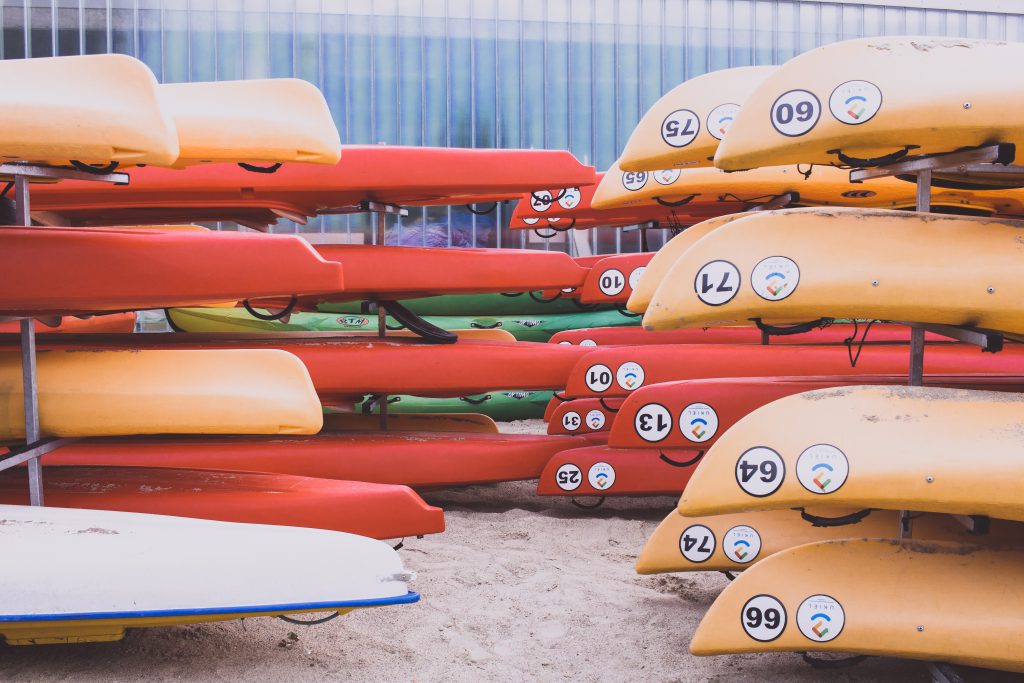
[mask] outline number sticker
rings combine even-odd
[[[571,463],[567,463],[560,466],[556,471],[555,476],[558,487],[566,491],[572,491],[578,489],[582,482],[582,473],[579,467]]]
[[[751,563],[758,555],[761,549],[761,540],[757,531],[749,526],[742,525],[733,527],[723,536],[723,552],[732,561],[741,564]]]
[[[808,639],[815,642],[828,642],[839,636],[845,624],[845,611],[839,602],[830,596],[821,594],[808,597],[799,606],[797,612],[797,622],[800,632]]]
[[[778,638],[784,630],[786,625],[786,611],[781,602],[773,596],[763,594],[752,597],[743,605],[741,617],[743,629],[749,637],[760,642],[769,642]]]
[[[687,527],[680,536],[679,543],[680,551],[684,558],[693,563],[702,563],[708,560],[714,553],[716,542],[713,532],[706,526],[697,524]]]
[[[700,129],[700,119],[693,111],[686,109],[679,109],[671,113],[664,119],[661,129],[662,137],[665,143],[673,147],[679,148],[687,146],[696,138]]]
[[[592,391],[597,393],[601,393],[607,390],[611,387],[613,378],[612,373],[609,367],[603,364],[595,364],[586,370],[585,381],[586,386]]]
[[[655,403],[650,403],[641,407],[637,412],[634,419],[634,425],[637,435],[646,442],[655,443],[663,440],[671,432],[672,422],[671,413],[665,406]]]
[[[791,295],[798,286],[800,278],[800,269],[794,261],[784,256],[774,256],[763,259],[755,266],[751,275],[751,286],[759,297],[768,301],[776,301],[784,299]]]
[[[773,104],[770,115],[772,124],[778,132],[786,136],[793,137],[801,136],[813,129],[820,117],[820,102],[814,94],[805,90],[791,90],[780,96]]]
[[[722,140],[739,111],[740,105],[732,103],[726,103],[717,106],[709,113],[706,124],[709,134],[718,140]]]
[[[578,187],[565,189],[562,197],[558,200],[558,204],[565,209],[570,210],[576,207],[579,203],[581,199],[581,193]]]
[[[694,285],[697,296],[704,303],[711,306],[720,306],[734,298],[738,292],[741,280],[740,273],[737,267],[728,261],[716,260],[708,263],[701,267],[697,274]]]
[[[830,111],[836,119],[845,124],[852,125],[858,125],[869,121],[879,110],[882,104],[882,95],[880,89],[871,82],[859,80],[852,80],[841,84],[833,91],[829,99]]]
[[[551,192],[545,190],[531,193],[530,204],[534,211],[541,212],[547,211],[550,208],[553,201]]]
[[[599,490],[608,490],[613,486],[616,477],[614,468],[610,464],[603,462],[598,462],[591,466],[588,472],[588,481],[593,488]]]
[[[717,432],[719,421],[716,411],[706,403],[695,402],[687,405],[680,415],[679,426],[682,435],[688,440],[694,443],[703,443],[714,437]]]
[[[580,341],[579,346],[584,347],[594,347],[598,345],[596,341],[591,339],[584,339]]]
[[[598,431],[603,428],[606,422],[606,417],[602,411],[595,409],[588,412],[586,417],[586,421],[592,431]]]
[[[628,280],[628,284],[631,290],[635,290],[646,269],[646,266],[641,266],[634,269],[630,274]]]
[[[652,171],[652,175],[657,182],[662,185],[672,185],[680,176],[682,170],[676,169],[667,169],[663,170]]]
[[[622,389],[629,390],[633,390],[638,388],[644,383],[645,375],[643,368],[638,363],[632,362],[627,362],[620,365],[616,373],[616,382]]]
[[[625,287],[626,281],[625,277],[621,271],[617,269],[608,269],[603,272],[600,277],[598,282],[600,291],[605,295],[610,297],[615,296],[621,293]]]
[[[630,191],[636,191],[642,188],[647,182],[648,172],[624,172],[622,178],[623,186]]]
[[[759,446],[745,451],[738,459],[736,467],[736,480],[742,490],[754,497],[766,497],[775,492],[783,482],[785,473],[785,466],[782,457],[775,451],[767,447]]]
[[[798,479],[802,486],[809,491],[816,494],[831,494],[843,486],[849,474],[849,463],[844,453],[836,447],[828,444],[817,444],[804,450],[797,460],[796,471]]]
[[[581,418],[578,412],[574,411],[567,411],[562,418],[562,425],[565,430],[573,432],[579,429],[581,422]]]

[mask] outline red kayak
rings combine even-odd
[[[594,170],[565,151],[410,147],[381,145],[343,146],[341,161],[337,165],[287,164],[270,174],[251,173],[233,164],[196,165],[179,171],[151,167],[132,169],[129,186],[73,181],[33,188],[33,210],[42,218],[51,213],[75,225],[107,225],[138,220],[156,223],[185,219],[189,221],[233,220],[232,212],[250,213],[255,210],[294,219],[336,212],[364,201],[401,205],[461,204],[513,199],[540,187],[586,186],[596,183]]]
[[[605,444],[563,451],[552,457],[544,468],[538,483],[538,494],[579,497],[588,496],[631,495],[680,495],[703,455],[703,451],[691,450],[666,450],[612,448]]]
[[[789,395],[830,387],[852,385],[907,384],[906,375],[862,375],[841,377],[763,377],[689,380],[648,385],[634,392],[624,401],[610,431],[608,445],[618,448],[677,449],[708,449],[738,420],[766,404]],[[925,378],[925,385],[980,390],[1017,392],[1024,391],[1024,375],[941,375],[927,374]]]
[[[688,379],[742,377],[835,375],[850,376],[897,374],[905,377],[909,371],[909,344],[865,344],[855,367],[851,364],[849,351],[845,346],[744,345],[676,344],[596,348],[579,361],[571,372],[564,394],[568,398],[625,396],[645,385]],[[969,345],[941,343],[928,345],[925,352],[925,371],[931,374],[1016,374],[1024,367],[1024,345],[1010,345],[998,353],[985,353]]]
[[[451,344],[431,344],[408,338],[337,337],[328,333],[246,334],[233,335],[216,334],[167,333],[122,335],[38,335],[39,349],[243,349],[268,348],[286,350],[302,359],[323,402],[343,402],[362,399],[365,394],[384,393],[436,397],[458,397],[487,392],[499,387],[509,390],[552,390],[565,386],[572,368],[590,349],[552,345],[544,343],[464,340]],[[0,337],[0,345],[15,346],[17,337]]]
[[[405,486],[273,474],[145,467],[52,466],[47,462],[44,479],[46,506],[158,514],[237,522],[316,528],[347,532],[380,539],[439,533],[444,530],[443,510],[426,504],[414,491]],[[28,505],[27,468],[12,468],[0,474],[0,504]]]
[[[548,424],[548,434],[579,435],[597,432],[606,432],[610,430],[615,417],[624,399],[612,399],[605,401],[598,399],[579,399],[571,401],[560,402],[553,397],[552,402],[557,402],[547,420]]]
[[[80,318],[69,316],[62,317],[56,327],[41,320],[36,329],[40,332],[68,334],[89,333],[131,333],[135,330],[136,315],[134,312],[116,313]],[[0,322],[0,334],[16,333],[20,332],[20,323],[16,321]]]
[[[604,257],[592,265],[583,284],[570,295],[584,304],[625,304],[654,254],[652,252],[624,254]]]
[[[70,228],[24,228],[0,227],[0,271],[4,272],[5,285],[0,293],[0,316],[37,316],[204,305],[243,298],[303,295],[344,289],[341,264],[323,259],[307,242],[293,235],[268,235],[234,232]]]
[[[692,328],[658,331],[648,331],[640,327],[611,327],[569,330],[556,333],[548,342],[555,343],[591,346],[666,344],[761,344],[765,338],[757,327],[724,327]],[[790,344],[839,344],[853,339],[855,332],[858,339],[852,343],[857,345],[865,330],[865,325],[833,324],[823,328],[814,328],[809,331],[791,335],[772,335],[768,337],[768,345]],[[910,342],[910,328],[904,325],[875,323],[869,331],[867,343]],[[946,338],[927,332],[926,341],[950,341]]]
[[[422,489],[537,478],[549,459],[558,452],[580,444],[574,437],[523,434],[399,432],[347,432],[322,434],[306,437],[178,437],[99,439],[82,440],[57,449],[46,456],[45,464],[74,465],[105,465],[223,470],[270,473],[404,485]]]

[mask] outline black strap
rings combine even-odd
[[[606,410],[611,413],[617,413],[620,409],[614,409],[609,406],[605,401],[604,397],[599,397],[599,404]]]
[[[171,316],[171,309],[165,307],[164,312],[166,321],[171,330],[175,332],[182,333],[187,333],[184,329],[175,324]]]
[[[403,330],[406,328],[402,325],[390,325],[386,323],[385,324],[385,329],[387,330],[394,331],[398,331]]]
[[[799,511],[804,520],[810,522],[812,526],[822,528],[844,526],[858,523],[864,520],[873,510],[872,508],[867,508],[850,514],[837,517],[824,517],[810,514],[803,508],[794,508]]]
[[[813,657],[807,652],[803,652],[802,657],[805,663],[809,664],[812,668],[824,670],[846,668],[857,664],[868,658],[868,655],[853,655],[841,658],[821,658]]]
[[[500,295],[505,297],[512,298],[521,296],[525,293],[523,292],[515,292],[511,293],[500,293]]]
[[[403,305],[396,301],[382,301],[380,303],[391,317],[414,333],[428,341],[440,344],[452,344],[457,342],[458,336],[452,332],[433,325],[410,311]]]
[[[807,333],[814,329],[823,329],[833,323],[833,319],[829,318],[820,318],[816,320],[784,326],[771,325],[763,322],[761,318],[753,318],[753,320],[760,331],[766,334],[776,336],[787,336]]]
[[[559,396],[557,392],[553,392],[552,397],[556,399],[560,402],[566,402],[570,400],[564,396]]]
[[[860,158],[846,155],[839,149],[828,150],[826,154],[835,154],[844,166],[858,168],[864,168],[877,166],[881,166],[893,163],[906,157],[911,150],[919,148],[919,145],[907,145],[902,150],[898,150],[889,154],[871,158]]]
[[[282,163],[275,163],[268,166],[259,166],[239,161],[238,166],[248,171],[256,173],[270,174],[276,172],[282,165]]]
[[[721,573],[730,581],[734,581],[736,578],[736,574],[731,571],[723,570],[721,570]]]
[[[808,168],[806,172],[800,169],[801,164],[796,164],[796,171],[803,176],[805,180],[809,179],[813,171],[814,163],[808,165]]]
[[[471,321],[469,326],[478,329],[495,329],[503,326],[503,322],[499,321],[490,325],[486,325],[472,321]]]
[[[466,209],[472,214],[480,216],[486,215],[492,213],[496,210],[498,203],[497,201],[492,202],[491,208],[484,210],[479,210],[475,209],[473,204],[469,204],[465,205]]]
[[[478,399],[470,397],[460,397],[459,400],[466,402],[472,405],[480,405],[491,399],[492,397],[489,393],[481,398]]]
[[[557,235],[560,231],[556,229],[552,228],[552,232],[546,235],[541,233],[538,228],[534,228],[533,231],[537,236],[543,239],[549,239]]]
[[[322,618],[307,620],[302,620],[280,615],[277,618],[290,624],[306,626],[312,626],[325,623],[341,616],[341,612],[339,611]]]
[[[260,320],[267,321],[278,321],[291,315],[296,305],[298,300],[297,296],[293,295],[290,299],[288,304],[282,309],[275,313],[261,313],[251,306],[248,300],[243,300],[242,304],[245,310],[252,316]]]
[[[683,206],[689,203],[699,195],[697,194],[692,194],[679,201],[675,202],[664,200],[660,197],[656,196],[654,198],[659,205],[672,208]]]
[[[105,175],[111,173],[117,169],[119,165],[119,162],[113,161],[106,165],[102,166],[91,165],[77,160],[70,160],[71,167],[83,172],[94,175]]]
[[[605,500],[605,496],[601,496],[594,504],[587,505],[577,501],[574,497],[571,501],[572,505],[585,510],[591,510],[595,509],[599,507],[603,504]]]
[[[528,292],[528,296],[535,302],[543,304],[550,303],[559,299],[562,297],[563,293],[560,289],[556,295],[550,298],[545,298],[537,294],[533,291]]]
[[[854,330],[852,336],[842,341],[846,345],[848,350],[848,356],[850,361],[851,367],[855,367],[858,361],[867,339],[868,334],[871,328],[879,320],[872,320],[867,323],[862,337],[858,344],[856,354],[853,353],[853,344],[856,340],[860,323],[854,319]]]
[[[672,466],[681,468],[688,467],[695,465],[705,456],[705,450],[700,450],[697,455],[693,459],[684,462],[676,461],[666,456],[663,452],[659,451],[659,458],[666,463]]]
[[[633,313],[629,311],[623,306],[617,306],[615,310],[625,317],[630,318],[639,318],[644,314],[637,313]]]
[[[538,196],[535,192],[531,192],[531,196],[537,201],[541,203],[551,204],[558,201],[564,197],[568,188],[562,188],[557,195],[554,195],[549,198],[545,197]]]

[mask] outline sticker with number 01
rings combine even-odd
[[[765,497],[774,493],[781,485],[785,476],[785,467],[783,459],[777,452],[770,448],[761,446],[748,449],[737,460],[735,476],[737,482],[742,490],[754,497]]]
[[[779,97],[773,105],[770,114],[772,126],[782,134],[789,137],[801,136],[812,130],[820,118],[821,110],[821,103],[814,94],[805,90],[790,90]]]
[[[673,423],[671,412],[664,406],[656,403],[650,403],[641,407],[637,412],[634,419],[634,425],[636,433],[641,439],[650,443],[660,442],[666,438],[671,431]]]
[[[696,276],[694,284],[695,291],[699,299],[704,303],[710,306],[719,306],[729,302],[738,292],[741,281],[741,277],[739,269],[729,261],[721,260],[714,260],[701,267]]]
[[[700,119],[693,111],[686,109],[680,109],[670,113],[663,121],[661,131],[664,142],[673,147],[679,148],[687,146],[696,138],[700,130]]]
[[[607,365],[601,364],[595,364],[588,368],[585,375],[585,385],[592,391],[599,393],[606,391],[612,386],[613,376],[611,369]]]
[[[707,526],[696,524],[686,528],[681,535],[679,541],[680,551],[684,558],[691,562],[698,563],[703,563],[712,557],[716,546],[716,540],[713,532]]]
[[[760,642],[771,642],[778,638],[784,631],[786,624],[786,611],[782,603],[776,598],[770,595],[762,594],[751,598],[743,605],[741,617],[743,629],[749,637]]]

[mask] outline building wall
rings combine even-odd
[[[162,82],[294,76],[312,81],[325,93],[344,142],[445,146],[546,148],[569,149],[581,160],[603,169],[613,162],[642,113],[664,92],[684,80],[712,70],[752,64],[777,64],[818,45],[854,37],[887,34],[915,34],[1024,40],[1024,17],[1019,13],[921,9],[919,0],[880,4],[877,0],[828,2],[784,0],[50,0],[2,1],[0,51],[5,59],[113,51],[133,55],[147,63]],[[412,211],[391,233],[406,242],[417,242],[424,232],[409,226],[425,221],[436,224],[446,244],[486,246],[537,246],[526,234],[507,231],[508,206],[480,218],[459,207]],[[355,241],[371,239],[367,216],[338,216],[317,220],[300,229],[340,233]],[[637,249],[637,233],[602,230],[590,236],[596,252]],[[977,9],[1006,8],[1001,0],[962,3]],[[295,231],[294,224],[282,223],[276,230]]]

